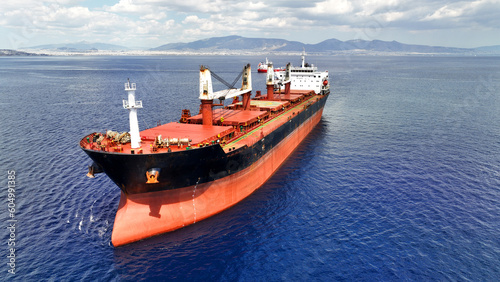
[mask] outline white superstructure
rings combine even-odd
[[[329,81],[329,76],[328,71],[318,71],[316,66],[307,64],[305,61],[305,52],[303,52],[301,56],[302,61],[301,66],[297,67],[291,67],[290,71],[291,89],[296,90],[314,90],[316,94],[326,93],[329,89],[330,86]],[[286,71],[279,71],[275,72],[276,80],[284,81],[286,75]]]

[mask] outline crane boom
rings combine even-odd
[[[232,85],[225,81],[221,77],[210,71],[209,67],[201,66],[200,71],[200,100],[228,99],[251,92],[252,88],[251,83],[251,69],[250,64],[247,64],[242,71],[235,80]],[[228,87],[228,89],[222,90],[215,92],[213,91],[212,82],[211,78],[212,76]],[[243,76],[242,83],[242,87],[239,89],[234,88],[234,86],[239,79],[239,78]]]

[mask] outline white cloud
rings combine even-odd
[[[136,4],[137,1],[129,0],[120,0],[118,3],[110,7],[106,6],[105,5],[105,10],[109,12],[122,13],[128,13],[147,14],[152,13],[154,10],[152,6],[148,5],[140,4]]]
[[[328,0],[322,2],[316,3],[315,7],[311,8],[306,8],[307,11],[312,14],[320,14],[336,15],[348,13],[352,12],[354,8],[351,2],[352,1],[346,0]]]
[[[142,19],[147,20],[156,20],[158,21],[166,18],[167,16],[168,15],[164,12],[156,12],[158,13],[153,13],[147,14],[143,16],[139,17]]]
[[[369,16],[380,13],[384,13],[392,11],[404,5],[403,0],[368,0],[366,1],[356,1],[356,5],[360,15],[364,15]]]
[[[429,22],[433,23],[432,27],[437,28],[442,27],[442,28],[465,27],[500,28],[500,19],[498,16],[500,13],[500,0],[479,0],[471,2],[461,2],[445,4],[434,10],[430,11],[426,16],[421,19],[422,22]]]
[[[112,40],[118,43],[122,37],[127,44],[132,37],[139,41],[147,40],[152,47],[171,42],[183,40],[194,40],[212,36],[222,36],[232,34],[253,37],[291,38],[305,42],[320,41],[330,38],[339,33],[343,33],[352,38],[369,26],[376,26],[377,33],[369,36],[377,37],[385,30],[398,30],[400,35],[422,30],[453,29],[461,28],[492,29],[500,29],[500,0],[453,1],[449,0],[425,0],[418,2],[410,0],[318,0],[300,1],[278,0],[271,1],[255,0],[248,1],[224,0],[207,0],[203,1],[191,0],[118,0],[112,5],[88,7],[88,1],[78,0],[2,0],[0,7],[0,25],[18,34],[27,29],[31,31],[32,37],[39,35],[41,40],[45,38],[53,40],[64,33],[64,40],[77,39],[85,40]]]
[[[422,20],[437,20],[446,18],[447,19],[451,18],[455,18],[463,14],[463,7],[459,7],[455,5],[454,6],[456,7],[452,7],[448,5],[446,5],[436,10],[433,14],[426,17]]]
[[[214,0],[199,1],[197,0],[172,0],[167,2],[163,1],[146,1],[153,6],[164,8],[169,10],[180,11],[188,13],[198,12],[201,13],[215,13],[220,12],[226,10],[232,6],[236,1]]]
[[[235,8],[242,11],[258,11],[267,9],[269,7],[263,2],[251,2],[241,1],[243,2],[238,2],[235,4]]]
[[[200,18],[199,20],[198,16],[194,15],[189,15],[191,16],[187,16],[182,23],[185,24],[196,24],[200,22]]]

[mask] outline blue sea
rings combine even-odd
[[[198,72],[200,65],[206,65],[231,83],[246,63],[252,63],[254,90],[265,90],[265,75],[254,72],[261,56],[25,57],[0,57],[0,219],[2,228],[0,240],[0,280],[31,281],[136,281],[140,280],[219,281],[500,281],[500,57],[430,56],[309,56],[308,61],[329,72],[332,90],[320,123],[268,182],[239,204],[213,217],[176,231],[117,248],[109,244],[120,195],[120,189],[102,173],[92,180],[85,176],[90,160],[79,147],[79,140],[89,132],[111,130],[128,131],[128,112],[121,106],[126,94],[123,88],[128,78],[137,84],[137,98],[144,102],[138,116],[141,130],[162,123],[179,120],[183,108],[198,112]],[[294,56],[271,56],[275,66],[284,66],[288,61],[298,65],[301,58]],[[214,82],[215,91],[223,88]]]

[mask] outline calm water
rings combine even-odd
[[[119,199],[119,190],[104,174],[90,180],[85,175],[89,160],[77,144],[89,132],[111,129],[125,131],[128,127],[128,113],[121,107],[127,77],[138,84],[137,96],[145,106],[139,113],[140,129],[162,122],[178,120],[183,108],[198,110],[198,67],[204,63],[231,83],[246,62],[255,67],[262,57],[80,57],[0,58],[0,172],[1,184],[0,219],[2,223],[0,257],[1,277],[25,281],[54,280],[117,280],[134,281],[143,279],[249,281],[422,280],[499,281],[500,274],[500,57],[309,57],[309,62],[329,71],[333,81],[333,90],[318,126],[268,183],[238,205],[218,215],[180,230],[119,248],[110,245],[113,222]],[[15,275],[10,274],[8,242],[10,237],[7,193],[8,170],[15,170]],[[278,67],[289,61],[298,64],[300,58],[275,56],[271,58]],[[264,90],[264,75],[253,74],[254,90]]]

